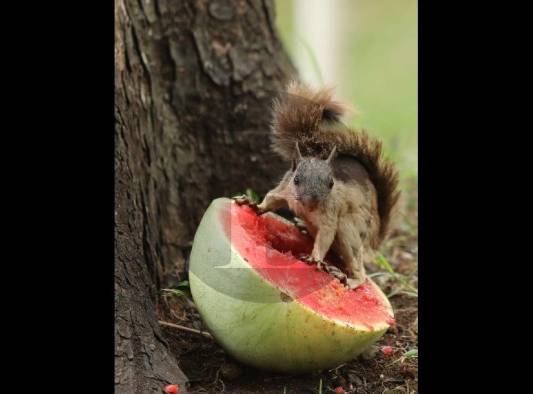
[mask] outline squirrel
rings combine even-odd
[[[303,256],[306,261],[324,264],[323,260],[331,247],[342,259],[350,288],[356,288],[366,280],[365,263],[373,260],[379,247],[389,234],[393,220],[397,213],[400,194],[398,187],[399,179],[398,172],[392,162],[382,157],[382,145],[380,141],[369,136],[364,130],[358,131],[351,129],[342,122],[341,118],[350,107],[333,99],[333,88],[314,89],[292,81],[287,88],[287,93],[273,101],[273,119],[271,127],[272,149],[291,164],[291,168],[286,172],[278,186],[268,192],[260,204],[254,204],[244,196],[236,202],[250,205],[260,214],[287,206],[297,217],[301,218],[314,241],[311,256]]]

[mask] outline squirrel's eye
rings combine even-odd
[[[329,184],[329,188],[331,189],[334,185],[334,181],[332,179]]]
[[[296,177],[298,176],[294,177],[294,184],[297,185],[298,185],[300,181],[298,177]]]

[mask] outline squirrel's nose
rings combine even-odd
[[[318,202],[318,195],[313,193],[309,196],[310,202],[314,203]]]
[[[318,203],[318,196],[315,194],[310,194],[308,195],[302,196],[302,198],[301,200],[304,205],[310,207],[316,207],[316,206]]]

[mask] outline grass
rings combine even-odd
[[[192,299],[192,297],[190,292],[189,281],[185,280],[178,283],[175,288],[162,288],[161,291],[163,294],[167,294],[179,297],[183,297],[184,296],[189,298]]]
[[[383,254],[379,253],[377,258],[376,260],[376,264],[387,271],[389,274],[394,275],[395,273],[392,267],[385,256]]]
[[[402,364],[403,363],[407,360],[413,358],[418,358],[418,349],[416,348],[414,349],[412,349],[406,352],[400,357],[392,362],[392,364],[398,363]]]
[[[381,268],[386,270],[384,271],[377,272],[369,275],[371,278],[388,275],[396,282],[394,287],[387,295],[388,298],[392,297],[397,294],[403,294],[414,297],[418,297],[418,289],[410,283],[414,276],[414,272],[408,276],[400,274],[395,272],[388,260],[383,254],[379,253],[377,257],[375,263]]]
[[[258,195],[255,191],[250,188],[247,188],[245,194],[250,200],[256,203],[260,203],[260,199]]]

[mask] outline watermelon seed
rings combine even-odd
[[[280,292],[280,298],[283,302],[287,302],[287,303],[292,301],[294,299],[288,295],[282,292]]]

